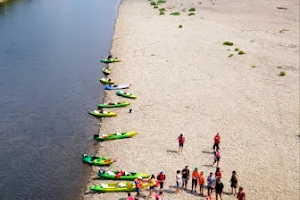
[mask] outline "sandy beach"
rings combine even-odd
[[[205,199],[196,194],[185,191],[179,197],[175,197],[175,172],[187,165],[192,169],[197,166],[207,177],[210,171],[215,172],[215,167],[211,166],[213,159],[212,148],[214,135],[219,132],[222,138],[220,166],[223,172],[223,181],[225,188],[224,200],[237,198],[228,194],[231,190],[229,181],[233,170],[237,171],[239,182],[245,189],[247,199],[280,200],[287,198],[294,200],[299,199],[299,1],[294,0],[240,1],[218,1],[213,6],[210,1],[170,0],[157,7],[166,9],[164,16],[159,14],[159,10],[153,8],[148,0],[122,0],[119,9],[119,14],[116,22],[111,53],[121,59],[120,63],[111,64],[112,73],[109,77],[117,83],[134,83],[128,91],[138,96],[136,100],[129,100],[134,113],[128,113],[128,108],[109,109],[118,113],[117,117],[102,120],[100,133],[131,131],[140,132],[135,138],[100,143],[96,145],[98,155],[117,159],[117,162],[105,169],[143,172],[157,175],[158,171],[164,171],[167,178],[164,191],[164,200],[180,199],[184,200]],[[83,200],[117,200],[126,199],[126,193],[111,193],[99,194],[91,192],[88,186],[108,181],[95,178],[99,167],[93,167]],[[182,132],[186,139],[182,156],[178,154],[177,138]],[[113,91],[106,91],[105,102],[123,100]],[[195,16],[189,16],[189,8],[195,8]],[[223,41],[232,41],[234,46],[223,45]],[[146,199],[149,190],[145,190],[141,199]],[[243,51],[247,54],[239,55],[235,48]],[[169,14],[178,11],[181,15],[175,16]],[[285,72],[285,76],[279,76],[280,72]]]

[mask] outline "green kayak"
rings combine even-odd
[[[139,177],[139,176],[143,178],[149,178],[150,176],[150,174],[139,173],[131,172],[113,171],[107,171],[100,169],[98,173],[96,174],[100,177],[105,179],[122,180],[133,180]]]
[[[124,132],[120,133],[113,133],[108,135],[102,134],[104,135],[94,135],[93,139],[100,141],[110,140],[119,139],[129,138],[134,136],[137,135],[137,132]]]
[[[117,58],[113,58],[109,59],[105,58],[107,59],[101,59],[100,61],[104,63],[109,63],[120,62],[121,60]]]
[[[103,73],[107,75],[110,74],[111,70],[107,68],[103,68],[102,71]]]
[[[124,92],[120,90],[119,90],[115,93],[119,96],[122,96],[128,98],[135,99],[138,98],[134,95],[127,92]]]
[[[119,182],[117,183],[103,183],[99,185],[94,185],[90,186],[90,188],[91,190],[104,193],[105,192],[131,192],[135,191],[135,186],[134,182]],[[146,188],[150,185],[147,183],[143,183],[141,188]]]
[[[110,117],[117,116],[117,113],[112,112],[108,112],[104,111],[100,112],[97,110],[92,111],[88,110],[89,114],[90,114],[96,117]]]
[[[112,159],[100,157],[97,157],[85,154],[83,154],[82,157],[83,162],[93,165],[107,166],[112,164],[115,161]]]
[[[102,78],[101,77],[100,82],[107,84],[114,84],[114,81],[110,79]]]
[[[130,104],[129,102],[123,101],[121,102],[114,103],[110,103],[98,104],[99,109],[100,108],[111,108],[122,107],[129,106]]]

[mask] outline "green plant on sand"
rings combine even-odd
[[[279,73],[279,76],[285,76],[286,74],[286,72],[282,71]]]
[[[232,57],[234,55],[232,54],[231,54],[227,57]]]
[[[227,41],[226,41],[222,43],[224,44],[222,45],[233,46],[233,42]]]
[[[150,5],[153,6],[157,5],[156,4],[156,2],[151,1]]]
[[[173,12],[169,15],[175,15],[176,16],[180,15],[180,12]]]
[[[196,14],[192,12],[188,14],[190,15],[189,16],[195,15]]]
[[[162,3],[166,3],[166,1],[164,0],[158,0],[157,3],[162,4]]]
[[[158,9],[158,6],[155,6],[152,8],[157,9]]]
[[[182,28],[182,25],[179,25],[179,28]]]
[[[254,65],[252,65],[252,68],[256,68],[256,66]]]
[[[197,10],[194,8],[190,8],[189,10],[190,12],[195,11]]]
[[[283,33],[287,31],[288,31],[290,30],[282,29],[278,32]]]
[[[163,15],[166,14],[162,11],[160,11],[159,15]]]
[[[245,52],[240,50],[238,53],[240,55],[247,54]]]
[[[239,48],[235,48],[235,51],[239,51]]]

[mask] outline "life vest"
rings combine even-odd
[[[243,200],[243,198],[245,195],[246,194],[242,191],[238,193],[237,198],[239,200]]]
[[[141,188],[142,184],[142,183],[139,179],[135,179],[134,181],[136,188]]]
[[[156,182],[156,180],[154,179],[150,179],[149,181],[149,185],[152,187],[153,186],[155,186]]]
[[[193,179],[197,179],[199,176],[199,174],[197,170],[194,170],[192,176]]]
[[[199,177],[199,184],[204,184],[205,183],[205,179],[204,174],[200,174]]]
[[[155,197],[156,200],[162,200],[162,195],[161,194],[157,194]]]
[[[214,138],[214,143],[219,144],[221,139],[221,138],[220,134],[218,137],[217,134]]]
[[[179,137],[178,140],[179,140],[179,144],[183,144],[185,142],[185,138],[183,137]]]
[[[134,197],[130,196],[126,199],[129,200],[134,200]]]
[[[160,182],[164,181],[165,179],[165,175],[163,174],[159,174],[157,178]]]
[[[219,170],[216,174],[217,177],[221,178],[222,176],[222,172],[220,171]]]

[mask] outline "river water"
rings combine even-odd
[[[105,56],[109,53],[113,31],[119,0],[17,0],[0,7],[0,153],[0,200],[15,199],[29,200],[40,199],[60,199],[79,199],[81,192],[84,187],[89,167],[81,162],[81,153],[93,153],[93,147],[95,143],[92,138],[98,129],[97,125],[99,121],[88,115],[87,110],[96,108],[97,103],[101,102],[103,98],[103,87],[98,80],[103,76],[101,70],[104,65],[99,62],[100,56]]]

